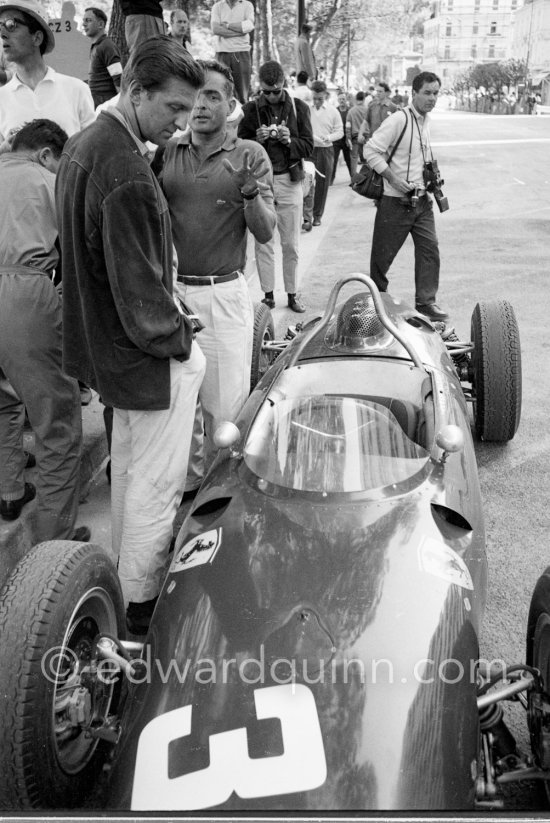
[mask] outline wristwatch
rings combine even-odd
[[[242,196],[244,200],[252,200],[256,198],[260,192],[260,188],[256,187],[254,190],[247,194],[241,191],[241,196]]]

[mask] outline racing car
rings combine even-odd
[[[515,435],[521,412],[520,338],[512,307],[503,299],[475,306],[469,342],[461,342],[452,328],[431,321],[389,294],[380,294],[370,277],[354,273],[336,282],[323,315],[275,340],[272,317],[264,305],[257,311],[251,394],[235,424],[224,423],[215,434],[219,452],[178,534],[146,639],[126,639],[123,603],[114,564],[99,546],[58,541],[37,545],[15,569],[2,594],[0,608],[0,727],[0,805],[5,809],[75,807],[96,785],[96,802],[111,810],[160,811],[462,810],[498,806],[500,783],[550,775],[550,568],[536,586],[529,621],[527,663],[501,668],[479,661],[479,634],[488,589],[485,536],[472,430],[483,440],[505,442]],[[533,753],[521,754],[503,718],[502,702],[520,698],[527,710]],[[339,292],[354,285],[356,290],[344,300]]]

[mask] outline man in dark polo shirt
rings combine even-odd
[[[115,96],[119,91],[122,66],[119,52],[113,40],[106,35],[107,16],[103,10],[95,7],[90,7],[85,10],[83,21],[83,28],[86,35],[91,40],[89,76],[89,85],[95,107]]]
[[[209,462],[213,451],[212,434],[221,421],[234,421],[249,393],[253,327],[253,308],[243,271],[246,261],[247,229],[260,244],[269,241],[272,237],[276,221],[271,166],[266,152],[258,143],[238,138],[227,130],[226,122],[236,103],[231,71],[216,61],[199,61],[206,78],[189,120],[190,131],[167,145],[160,180],[169,205],[173,238],[178,258],[178,278],[180,294],[186,305],[199,316],[204,327],[200,335],[201,349],[206,358],[206,372],[199,394],[205,429],[205,463]],[[200,477],[191,478],[188,473],[187,492],[200,483]],[[192,444],[190,464],[195,466],[195,450]]]

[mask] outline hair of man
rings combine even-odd
[[[310,88],[312,92],[318,94],[327,92],[327,86],[325,82],[320,80],[312,81]]]
[[[305,23],[304,22],[301,26],[301,32],[308,35],[312,32],[312,28],[311,24]]]
[[[358,91],[355,96],[355,100],[359,103],[364,101],[365,97],[365,92],[361,91]]]
[[[434,72],[424,71],[415,76],[412,83],[412,91],[419,92],[422,88],[424,84],[437,82],[441,88],[441,80]]]
[[[170,20],[171,25],[174,21],[175,17],[178,12],[183,12],[186,16],[187,20],[188,19],[187,15],[184,10],[182,9],[176,8],[171,11],[169,20]]]
[[[186,81],[193,89],[199,89],[204,83],[204,72],[197,62],[178,41],[165,35],[161,35],[143,40],[133,51],[123,71],[121,82],[122,93],[128,90],[132,82],[136,82],[144,91],[153,92],[162,88],[164,84],[174,78]]]
[[[296,77],[297,83],[298,83],[302,85],[306,85],[309,77],[308,73],[305,71],[301,71],[297,73]]]
[[[383,89],[386,93],[390,93],[391,90],[389,85],[386,83],[381,81],[381,82],[378,83],[378,87]]]
[[[210,71],[216,72],[222,75],[225,78],[224,91],[229,102],[235,95],[233,76],[230,68],[216,60],[212,59],[210,60],[198,59],[197,62],[203,70],[205,74]]]
[[[16,152],[22,149],[36,150],[46,148],[50,148],[56,160],[60,157],[68,137],[65,131],[55,122],[51,120],[42,118],[44,119],[36,119],[24,125],[16,134],[12,143],[12,151]]]
[[[106,27],[107,21],[108,19],[106,13],[102,9],[95,7],[89,7],[85,9],[85,12],[89,12],[93,13],[98,20],[103,22]]]
[[[268,61],[260,66],[259,73],[259,80],[269,86],[276,86],[281,83],[284,83],[285,75],[281,64],[275,61]]]

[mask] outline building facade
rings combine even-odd
[[[517,12],[524,0],[432,0],[430,18],[424,22],[424,46],[423,69],[436,71],[442,79],[443,86],[452,85],[455,77],[476,63],[487,63],[507,59],[513,56],[514,20]]]

